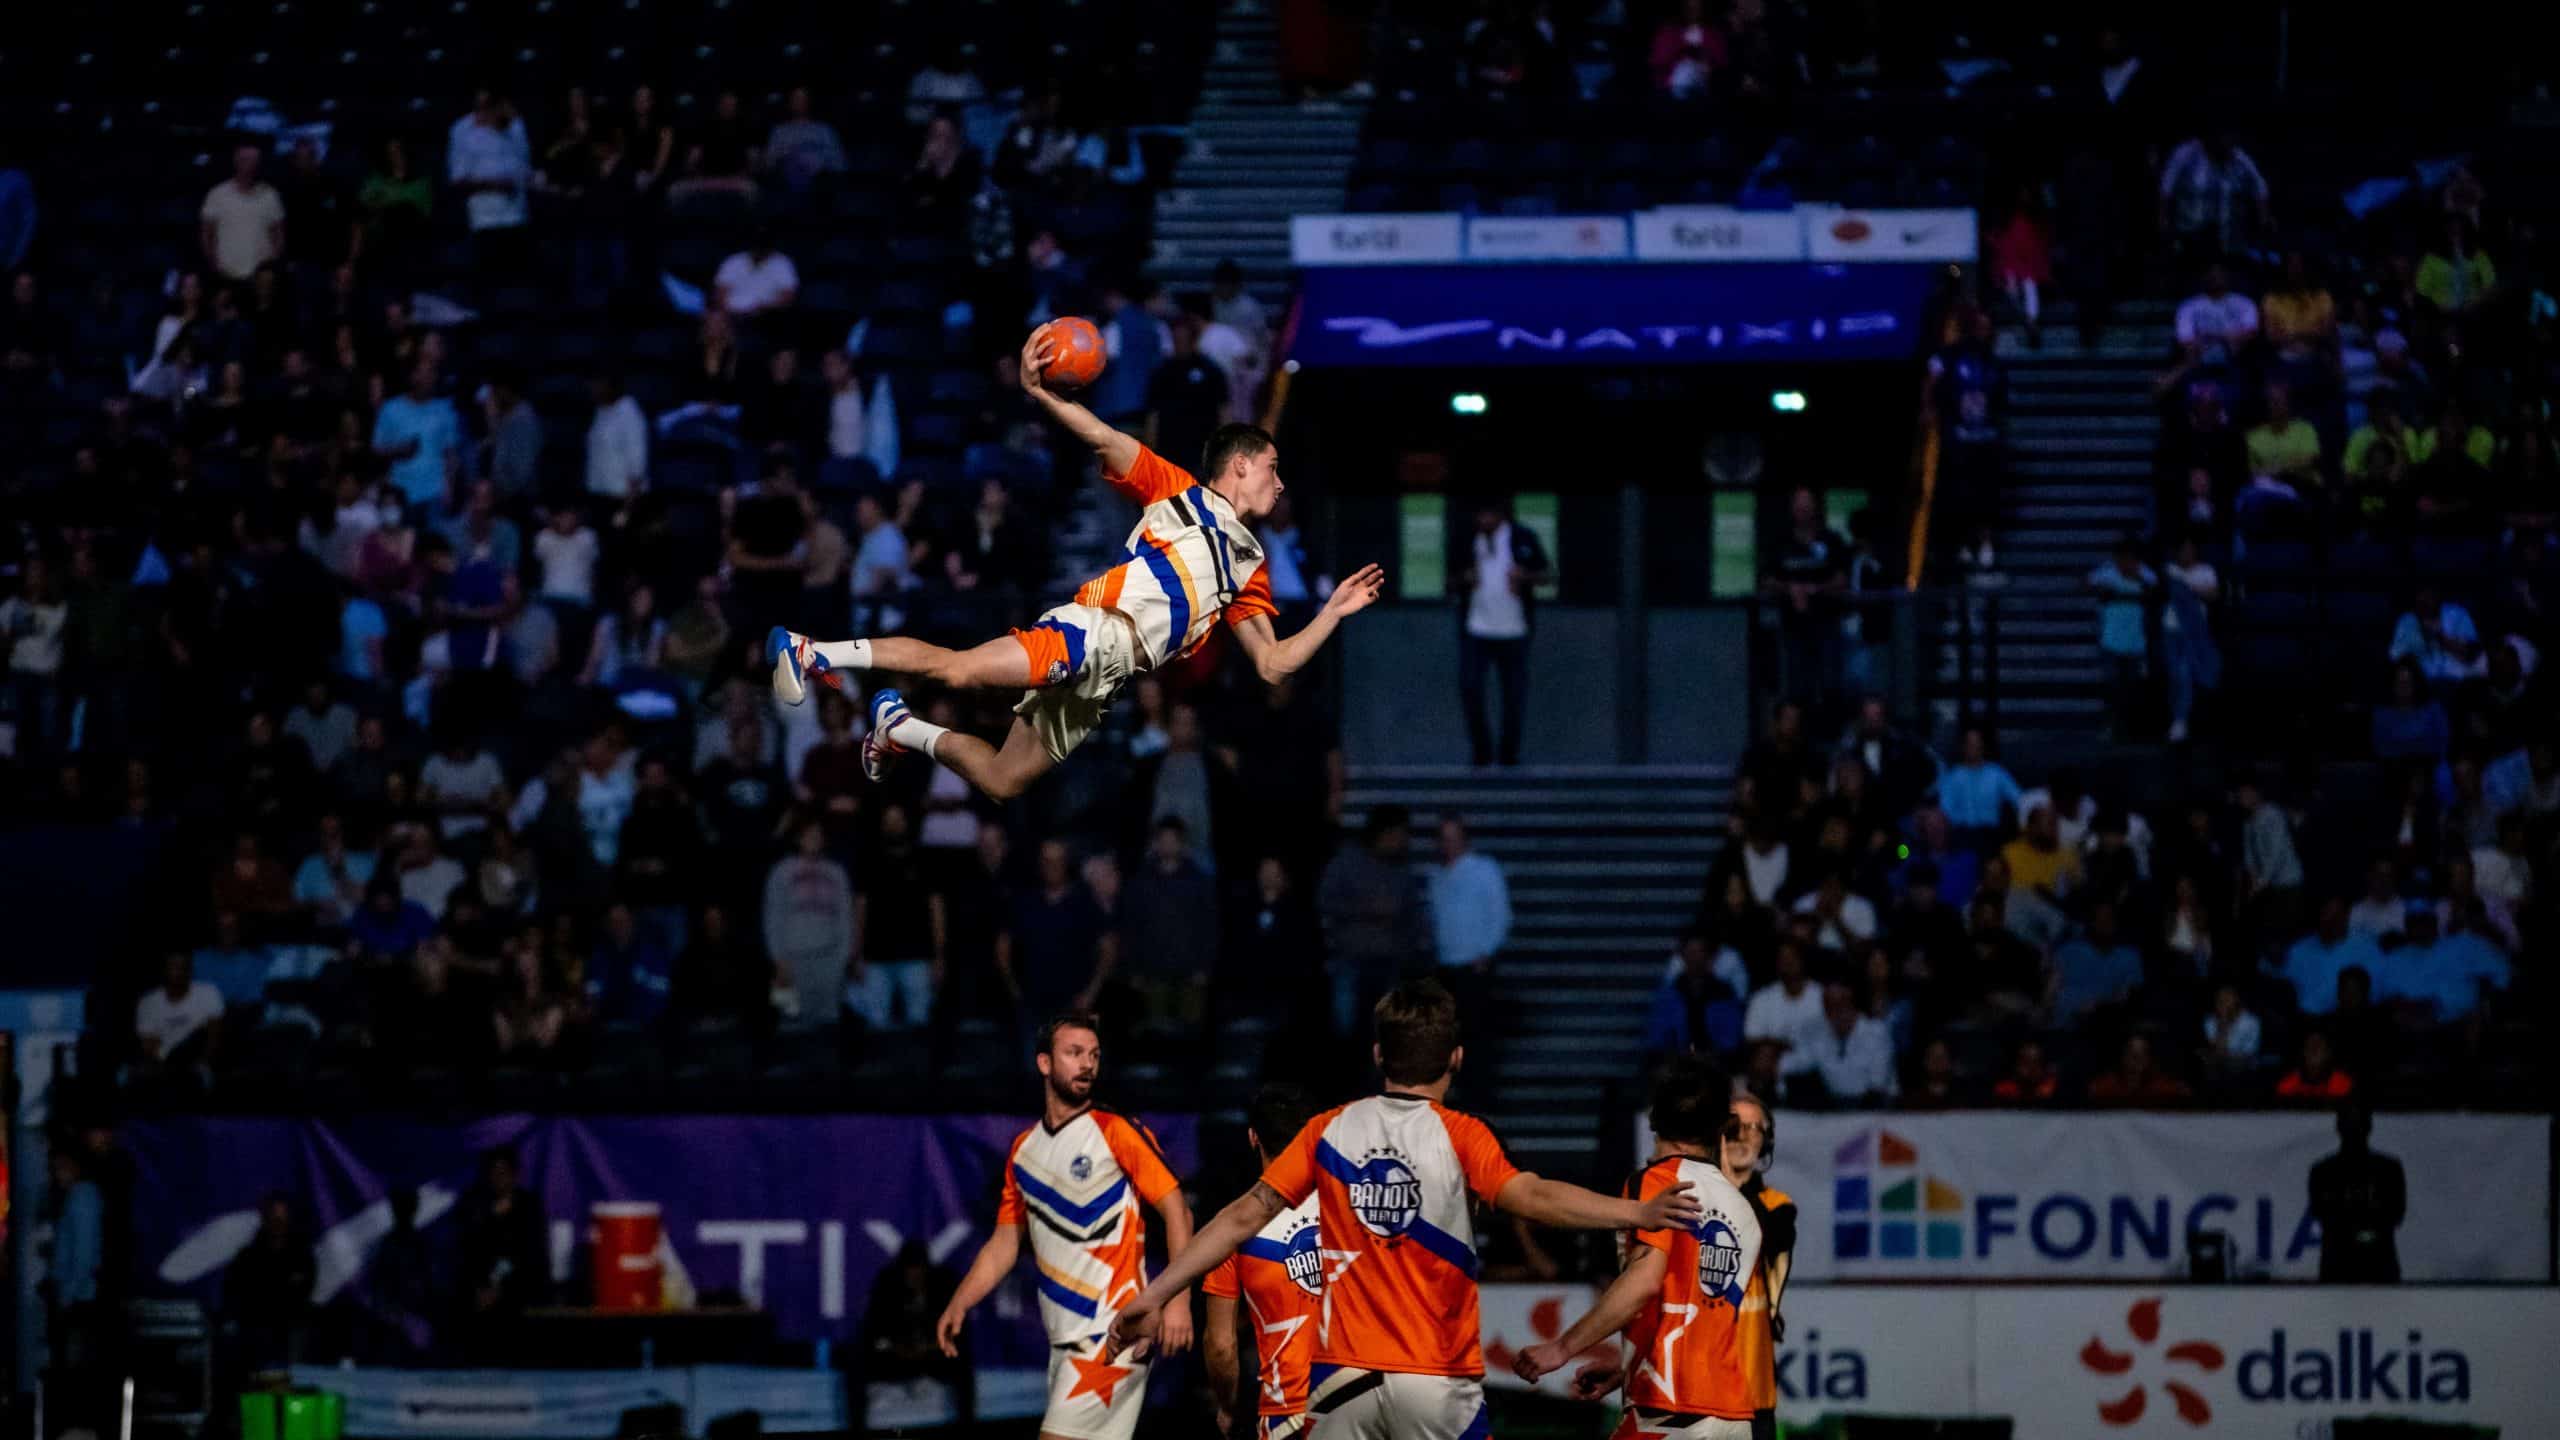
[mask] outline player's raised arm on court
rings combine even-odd
[[[1025,341],[1019,363],[1021,383],[1026,393],[1060,424],[1095,451],[1108,475],[1125,475],[1138,461],[1141,446],[1135,439],[1110,426],[1083,404],[1049,390],[1041,380],[1047,357],[1047,334],[1045,328],[1035,329]]]
[[[1168,1300],[1193,1286],[1286,1208],[1283,1198],[1268,1185],[1260,1182],[1225,1207],[1184,1246],[1169,1257],[1166,1268],[1133,1300],[1119,1312],[1106,1347],[1106,1358],[1116,1357],[1138,1341],[1157,1335],[1161,1311]]]
[[[943,1355],[958,1357],[958,1336],[967,1312],[984,1299],[1012,1271],[1019,1255],[1022,1230],[1019,1224],[999,1223],[981,1249],[936,1324],[936,1338]]]
[[[1272,685],[1294,674],[1310,662],[1345,618],[1371,606],[1381,595],[1386,575],[1381,567],[1372,563],[1339,583],[1316,616],[1304,628],[1284,639],[1278,638],[1268,616],[1256,616],[1237,622],[1232,628],[1262,681]]]
[[[1642,1201],[1605,1196],[1574,1184],[1523,1173],[1510,1180],[1496,1198],[1497,1208],[1535,1223],[1558,1228],[1609,1229],[1641,1229],[1686,1228],[1701,1212],[1699,1201],[1686,1182],[1667,1187]]]
[[[1561,1368],[1578,1355],[1621,1331],[1659,1292],[1667,1263],[1664,1251],[1645,1245],[1590,1310],[1554,1339],[1522,1350],[1514,1366],[1515,1375],[1533,1385],[1543,1376]]]

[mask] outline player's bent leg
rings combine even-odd
[[[990,799],[1001,801],[1017,798],[1055,765],[1045,741],[1027,721],[1017,715],[1001,748],[975,737],[951,733],[936,742],[934,759],[950,768]]]

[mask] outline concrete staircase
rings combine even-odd
[[[1997,538],[2001,586],[1983,592],[1973,607],[1978,627],[1996,610],[2000,730],[2012,742],[2093,737],[2107,726],[2105,670],[2096,650],[2097,602],[2084,581],[2124,534],[2153,532],[2153,459],[2159,427],[2149,388],[2169,352],[2173,308],[2162,302],[2132,302],[2120,308],[2094,348],[2083,348],[2070,305],[2047,311],[2042,348],[2030,349],[2020,329],[2003,329],[1997,350],[2008,372],[2007,466]],[[1962,622],[1951,608],[1938,620],[1940,708],[1951,710],[1962,673]],[[1978,648],[1973,659],[1978,678],[1993,659]]]
[[[1487,1118],[1521,1165],[1560,1178],[1594,1179],[1606,1102],[1614,1086],[1631,1101],[1641,1093],[1639,1044],[1653,994],[1680,929],[1695,916],[1705,871],[1721,847],[1732,796],[1731,772],[1723,768],[1538,767],[1508,770],[1354,766],[1346,799],[1346,824],[1354,827],[1376,805],[1403,804],[1414,816],[1417,872],[1437,863],[1436,820],[1445,811],[1466,816],[1477,848],[1499,860],[1507,876],[1515,916],[1511,942],[1497,963],[1499,1067],[1488,1088],[1468,1085],[1459,1103]]]
[[[1365,102],[1348,97],[1303,105],[1283,88],[1277,75],[1277,21],[1270,4],[1247,0],[1220,15],[1201,94],[1190,116],[1191,145],[1157,202],[1153,276],[1176,290],[1206,288],[1217,262],[1232,258],[1245,269],[1249,289],[1272,311],[1275,326],[1290,294],[1289,221],[1293,214],[1338,212],[1356,155],[1366,110]]]

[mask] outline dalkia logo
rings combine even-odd
[[[2148,1409],[2149,1391],[2140,1381],[2113,1401],[2101,1401],[2096,1408],[2101,1420],[2109,1426],[2127,1426],[2139,1421]],[[2200,1392],[2181,1379],[2162,1380],[2160,1387],[2169,1397],[2181,1419],[2191,1426],[2202,1426],[2212,1419],[2212,1406]],[[2133,1371],[2136,1355],[2110,1349],[2094,1334],[2078,1354],[2082,1366],[2098,1375],[2119,1376]],[[2169,1362],[2191,1366],[2203,1373],[2219,1372],[2226,1362],[2222,1348],[2203,1340],[2185,1340],[2169,1346],[2164,1355]],[[2147,1349],[2159,1341],[2162,1301],[2154,1297],[2134,1303],[2127,1312],[2127,1328],[2139,1346]]]
[[[1837,1260],[1962,1260],[1964,1253],[1964,1199],[1960,1189],[1936,1176],[1923,1173],[1917,1147],[1902,1135],[1881,1129],[1858,1134],[1835,1150],[1833,1253]]]

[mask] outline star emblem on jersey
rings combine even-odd
[[[1077,1379],[1065,1398],[1071,1400],[1090,1393],[1105,1407],[1112,1404],[1116,1387],[1133,1376],[1133,1367],[1119,1366],[1102,1359],[1070,1355],[1066,1360],[1076,1373]]]

